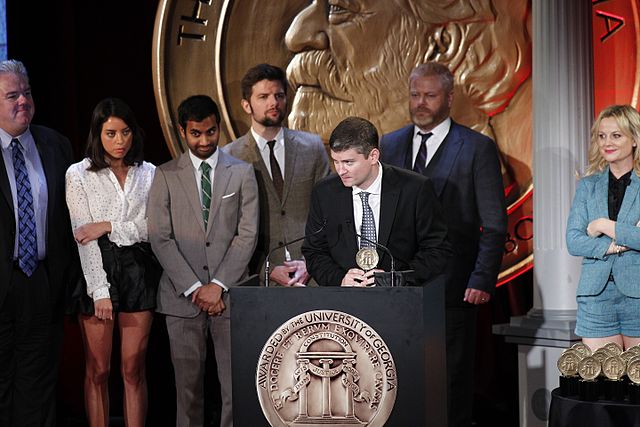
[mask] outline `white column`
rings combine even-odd
[[[506,341],[518,344],[520,421],[522,427],[546,426],[551,393],[558,385],[556,362],[562,350],[579,338],[575,336],[576,287],[580,276],[581,259],[570,256],[565,245],[566,224],[578,177],[586,166],[593,112],[591,25],[591,0],[564,1],[532,0],[533,64],[532,84],[533,90],[534,260],[534,306],[527,316],[512,318],[509,325],[494,325],[494,332],[506,336]]]
[[[576,307],[575,298],[577,285],[580,275],[580,259],[567,253],[565,239],[566,223],[577,182],[576,174],[582,172],[587,162],[587,151],[590,138],[590,127],[593,120],[591,22],[591,0],[565,1],[533,0],[533,113],[534,217],[534,312],[544,311],[544,318],[555,318],[574,317]]]

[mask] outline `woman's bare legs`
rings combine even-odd
[[[126,427],[144,427],[147,408],[146,357],[147,346],[153,315],[151,310],[131,313],[118,313],[118,322],[121,340],[121,372],[124,384],[124,418]]]
[[[110,371],[110,362],[112,347],[114,321],[110,320],[101,320],[94,316],[80,314],[78,318],[82,334],[85,357],[85,378],[84,383],[85,405],[88,420],[91,427],[108,427],[109,407],[108,382]]]

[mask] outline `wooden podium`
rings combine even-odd
[[[371,288],[311,287],[307,288],[259,287],[235,287],[230,289],[231,313],[233,397],[234,426],[239,427],[258,427],[271,425],[262,410],[256,384],[259,376],[264,379],[270,372],[259,372],[258,363],[264,356],[268,342],[283,324],[308,312],[328,310],[346,314],[362,321],[378,334],[392,355],[397,377],[394,403],[385,425],[402,427],[411,426],[446,426],[446,384],[444,310],[444,287],[442,279],[437,279],[425,287],[377,287]],[[271,424],[280,426],[291,425],[366,425],[366,423],[324,421],[315,423],[304,419],[298,422],[276,422]],[[304,406],[323,407],[321,403],[312,402]],[[339,379],[334,381],[334,388],[340,387]],[[364,362],[354,362],[355,367],[363,366]],[[343,398],[342,394],[336,396],[335,389],[333,399]],[[301,400],[308,397],[300,392]],[[330,405],[327,396],[324,406]],[[344,341],[346,346],[356,344]],[[311,366],[317,371],[323,367]]]

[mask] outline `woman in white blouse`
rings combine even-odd
[[[108,426],[109,410],[108,385],[114,326],[118,324],[121,340],[121,368],[124,384],[124,416],[127,427],[144,426],[147,406],[145,363],[147,344],[155,306],[157,286],[161,270],[148,244],[146,212],[147,198],[154,174],[155,166],[143,161],[143,133],[130,109],[121,99],[109,98],[102,101],[94,108],[85,159],[71,166],[66,173],[66,198],[79,251],[84,278],[73,293],[69,302],[69,310],[78,314],[83,340],[86,362],[84,388],[86,412],[91,426]]]

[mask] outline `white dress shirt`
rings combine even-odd
[[[451,126],[451,119],[447,118],[430,131],[433,135],[426,141],[427,149],[427,156],[425,166],[428,165],[442,143],[448,134]],[[412,149],[412,166],[414,165],[421,144],[422,138],[417,132],[426,133],[417,126],[414,126],[414,133]]]
[[[112,231],[108,235],[109,240],[119,246],[128,246],[148,240],[146,209],[148,195],[155,172],[155,166],[146,162],[129,168],[123,188],[109,167],[96,171],[89,171],[90,160],[86,158],[80,162],[71,165],[66,173],[66,198],[73,230],[88,223],[103,222],[110,222]],[[82,268],[87,286],[87,293],[95,301],[102,298],[109,298],[109,284],[102,263],[102,256],[96,239],[84,245],[78,245]]]
[[[38,255],[38,260],[43,260],[46,256],[46,239],[47,231],[46,222],[48,202],[48,195],[46,177],[38,151],[33,137],[28,128],[27,131],[15,138],[19,140],[30,182],[32,195],[37,237]],[[2,154],[9,183],[13,202],[16,228],[15,231],[15,236],[19,236],[18,208],[15,175],[13,163],[13,155],[10,145],[13,137],[0,128],[0,141]],[[18,258],[18,240],[16,237],[14,247],[14,259]]]
[[[382,176],[383,173],[381,164],[378,161],[378,172],[376,177],[372,184],[366,189],[361,188],[354,185],[352,188],[353,208],[356,233],[361,234],[363,211],[362,200],[359,193],[364,191],[370,193],[368,199],[368,203],[372,210],[376,229],[376,242],[379,235],[379,225],[381,198]],[[358,237],[358,245],[360,240]]]
[[[217,165],[218,161],[219,154],[217,149],[210,157],[205,160],[201,159],[194,155],[189,149],[189,156],[194,168],[195,179],[197,185],[199,198],[202,206],[202,183],[201,185],[202,172],[200,168],[203,161],[209,164],[211,168],[210,175],[210,179],[211,187],[213,190],[214,183],[215,169]]]

